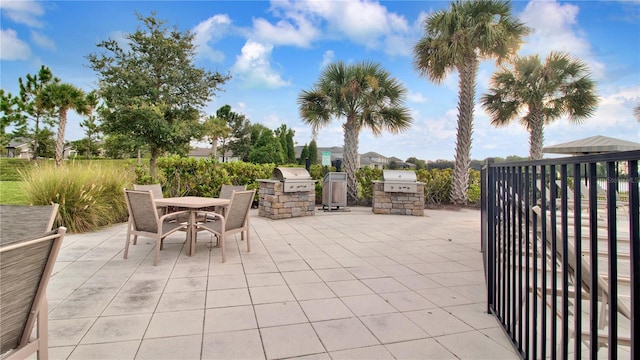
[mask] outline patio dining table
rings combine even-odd
[[[227,199],[206,197],[190,196],[185,196],[183,197],[175,197],[156,199],[155,202],[157,206],[170,206],[184,208],[190,210],[189,215],[189,224],[187,249],[189,256],[193,256],[195,253],[195,234],[196,214],[199,209],[211,207],[220,207],[225,208],[229,206],[231,200]]]

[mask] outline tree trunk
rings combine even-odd
[[[55,160],[56,166],[60,166],[62,164],[64,147],[65,132],[67,119],[67,108],[61,107],[59,111],[59,121],[57,137],[55,153]]]
[[[154,147],[151,148],[151,153],[149,163],[149,173],[151,178],[155,183],[156,175],[155,177],[156,171],[156,163],[158,155],[158,149]]]
[[[39,115],[37,115],[35,121],[34,140],[33,150],[33,154],[32,158],[33,160],[37,160],[38,147],[39,143],[39,135],[40,137],[39,131],[39,127],[40,119]]]
[[[344,133],[344,143],[343,166],[347,176],[347,197],[348,203],[353,204],[358,200],[358,191],[356,177],[356,172],[359,167],[358,147],[359,145],[359,129],[355,119],[355,115],[351,115],[347,118],[347,122],[343,125]]]
[[[542,159],[543,154],[542,151],[544,137],[543,132],[544,120],[544,116],[542,112],[538,111],[534,111],[531,115],[530,134],[530,159],[535,160]]]
[[[451,202],[454,204],[465,204],[469,201],[467,192],[470,163],[470,154],[472,142],[473,122],[473,116],[475,97],[476,80],[479,62],[474,55],[467,58],[463,65],[457,67],[459,74],[459,90],[458,113],[457,134],[454,173],[453,174],[451,196]]]
[[[217,137],[211,139],[212,148],[211,151],[211,157],[215,160],[217,160],[217,145],[218,141]]]

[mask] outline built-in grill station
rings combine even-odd
[[[424,183],[418,182],[415,171],[391,170],[383,170],[383,181],[373,181],[373,200],[372,209],[374,213],[381,214],[391,214],[420,216],[424,216]]]
[[[273,169],[271,179],[262,179],[256,180],[260,183],[259,194],[259,216],[276,219],[315,215],[315,180],[312,179],[308,171],[303,168],[278,168]]]

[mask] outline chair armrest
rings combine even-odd
[[[164,215],[159,218],[159,222],[162,223],[166,220],[176,220],[178,215],[187,214],[187,216],[190,212],[190,210],[181,210],[183,211],[178,211],[170,213]]]
[[[203,212],[198,212],[196,213],[196,217],[200,216],[204,216],[206,220],[220,220],[224,222],[225,220],[224,216],[219,213],[211,211],[205,211]]]

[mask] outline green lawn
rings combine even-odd
[[[22,182],[20,181],[0,181],[0,204],[19,205],[29,205],[28,197],[21,186]]]

